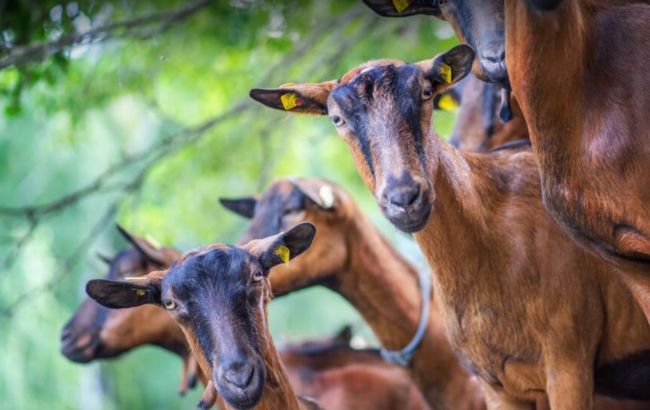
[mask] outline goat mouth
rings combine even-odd
[[[416,207],[412,207],[409,209],[395,209],[394,207],[386,206],[382,206],[383,213],[386,217],[395,227],[404,232],[409,233],[414,233],[423,229],[426,225],[431,214],[431,207],[428,203],[428,201],[424,201]]]
[[[98,353],[101,351],[101,344],[97,336],[93,335],[86,344],[78,345],[78,338],[68,341],[61,341],[61,353],[68,359],[77,363],[87,363],[99,357]]]
[[[218,392],[229,405],[236,409],[246,410],[254,407],[261,399],[265,382],[265,373],[258,368],[255,368],[251,377],[250,381],[246,386],[241,388],[228,383],[221,377],[216,377],[214,381]]]
[[[477,76],[482,80],[491,83],[497,84],[508,90],[510,89],[510,84],[509,77],[505,61],[505,59],[500,60],[480,59],[479,58],[478,63],[481,73],[482,74]]]

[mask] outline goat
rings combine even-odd
[[[250,226],[242,236],[243,241],[276,233],[301,222],[314,223],[319,232],[310,248],[310,252],[291,264],[277,267],[272,278],[274,294],[281,295],[290,290],[321,284],[339,293],[356,307],[371,326],[382,343],[391,343],[389,338],[399,335],[411,335],[417,325],[415,317],[408,313],[416,310],[415,305],[402,311],[404,318],[394,319],[394,315],[400,313],[400,304],[393,301],[416,299],[415,269],[384,240],[379,241],[370,238],[382,237],[349,195],[341,187],[321,179],[288,178],[276,181],[259,197],[249,197],[221,199],[222,205],[241,216],[252,219]],[[458,367],[458,362],[449,357],[450,345],[439,329],[431,333],[431,329],[444,328],[435,305],[429,318],[428,332],[408,367],[433,408],[452,408],[457,409],[482,408],[484,404],[475,382]],[[640,410],[647,408],[648,402],[614,401],[598,394],[595,408],[601,410]],[[291,376],[294,362],[283,355],[283,361]],[[398,324],[409,321],[411,330],[405,331],[398,328]],[[403,340],[394,342],[393,347],[404,346],[409,340],[404,336]],[[358,292],[355,285],[363,282],[368,289],[364,292]],[[541,410],[547,407],[544,397],[538,401],[537,408]],[[313,391],[308,388],[298,390],[303,394],[313,396]],[[346,243],[347,250],[339,250],[338,243]],[[369,256],[352,256],[360,253],[371,252]],[[315,268],[323,265],[324,261],[329,261],[322,269]],[[292,378],[294,386],[301,384]],[[391,263],[387,261],[398,255]],[[334,359],[327,358],[328,363]]]
[[[280,352],[280,357],[287,370],[289,380],[296,391],[315,400],[328,410],[369,409],[424,409],[430,409],[420,392],[403,369],[385,363],[377,349],[352,349],[348,340],[329,339],[324,341],[312,340],[295,345],[285,346]]]
[[[316,84],[290,84],[272,90],[254,89],[249,95],[266,106],[287,111],[328,115],[351,151],[360,175],[376,199],[381,210],[393,225],[414,235],[434,273],[434,293],[451,344],[461,361],[479,377],[489,408],[530,408],[533,402],[546,394],[552,409],[593,409],[593,390],[617,397],[650,400],[650,330],[641,310],[611,271],[610,265],[577,247],[543,208],[536,157],[528,151],[505,151],[484,155],[458,151],[436,137],[431,128],[432,97],[464,77],[472,68],[474,53],[471,47],[461,45],[432,59],[409,65],[398,60],[373,61],[350,70],[339,79]],[[282,104],[290,94],[294,107]]]
[[[650,4],[633,4],[629,1],[591,1],[554,2],[555,11],[540,13],[517,1],[505,2],[506,30],[507,66],[512,85],[530,129],[532,145],[539,158],[544,204],[575,240],[620,268],[620,274],[650,320],[650,183],[647,177],[650,166],[650,118],[650,98],[647,94],[648,77],[640,68],[650,63],[650,48],[646,40],[650,37]],[[552,62],[548,69],[542,69],[539,62]]]
[[[290,346],[280,351],[281,359],[287,370],[291,384],[302,395],[312,396],[331,410],[358,409],[390,409],[395,400],[402,400],[404,409],[427,409],[424,400],[406,374],[395,366],[385,364],[377,351],[351,349],[347,338],[338,336],[324,341],[307,340],[296,346]],[[188,388],[193,387],[198,377],[205,387],[209,381],[198,369],[182,330],[165,310],[155,306],[145,305],[123,310],[106,308],[89,299],[82,303],[62,332],[62,353],[71,360],[84,363],[101,358],[112,358],[141,345],[150,344],[161,346],[181,356],[184,362],[180,393],[184,394]],[[180,254],[169,248],[158,248],[148,241],[117,227],[127,240],[132,243],[133,248],[119,252],[116,258],[108,259],[111,269],[106,279],[123,280],[127,277],[140,277],[157,268],[168,267]]]
[[[179,390],[181,395],[194,386],[198,377],[201,381],[205,381],[204,375],[198,371],[196,363],[191,354],[184,336],[179,326],[175,324],[163,310],[150,306],[143,306],[137,309],[121,310],[111,310],[96,303],[89,298],[84,300],[64,327],[61,334],[61,351],[66,358],[77,363],[85,363],[98,359],[114,358],[134,348],[148,344],[157,345],[181,357],[183,361],[181,380]],[[106,279],[123,280],[126,276],[141,277],[152,271],[167,267],[181,255],[171,248],[157,247],[144,238],[131,234],[118,225],[118,230],[132,246],[120,252],[112,259],[103,258],[110,266]]]
[[[485,58],[476,70],[483,78],[512,88],[529,127],[533,150],[538,154],[544,205],[562,227],[575,241],[618,267],[618,273],[650,319],[650,183],[646,177],[650,168],[650,146],[647,142],[650,135],[650,98],[645,91],[648,87],[648,76],[640,68],[650,63],[650,46],[646,45],[650,34],[650,6],[647,1],[621,0],[527,0],[505,0],[486,0],[432,2],[425,11],[449,21],[459,37],[479,49],[479,55],[493,55],[491,59]],[[404,14],[424,12],[419,8],[403,10]],[[387,4],[370,6],[388,11]],[[366,0],[367,3],[387,3],[379,0]],[[507,51],[497,55],[492,49]]]
[[[454,127],[449,142],[457,148],[465,151],[476,152],[487,152],[508,147],[529,145],[529,135],[527,125],[516,101],[513,97],[510,106],[510,112],[512,116],[508,121],[498,120],[500,116],[499,98],[503,98],[499,85],[483,82],[474,75],[470,74],[455,86],[462,85],[461,89],[455,92],[459,94],[459,107]]]
[[[314,226],[306,223],[297,226],[284,233],[251,242],[241,247],[216,244],[185,254],[167,270],[152,272],[131,282],[104,280],[90,280],[85,288],[89,296],[106,307],[123,308],[152,304],[164,307],[181,327],[201,368],[210,378],[199,407],[208,408],[213,406],[217,391],[231,409],[308,409],[319,408],[313,401],[300,398],[294,393],[269,333],[266,307],[271,298],[271,287],[268,277],[272,267],[295,258],[308,249],[315,234]]]
[[[395,350],[407,345],[418,327],[420,300],[416,270],[377,230],[351,197],[340,187],[324,180],[291,178],[275,181],[258,199],[253,197],[222,199],[222,204],[228,209],[252,220],[242,237],[242,242],[278,233],[298,223],[307,222],[314,223],[319,231],[308,253],[289,265],[278,266],[272,275],[274,295],[282,295],[288,291],[321,284],[340,294],[356,308],[370,326],[383,346]],[[483,409],[485,405],[478,385],[456,359],[446,337],[440,315],[434,304],[431,308],[426,333],[408,366],[409,372],[432,408],[451,408],[460,410]]]

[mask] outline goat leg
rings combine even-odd
[[[187,370],[188,378],[187,385],[189,389],[193,389],[196,385],[198,380],[198,363],[194,356],[190,355],[189,359],[188,357]]]
[[[573,368],[572,370],[570,365],[563,368],[555,368],[551,374],[547,375],[547,393],[551,409],[556,410],[591,410],[594,408],[593,383],[593,372],[589,370],[589,366],[586,365],[580,368]]]
[[[535,409],[535,403],[528,402],[512,398],[499,391],[494,390],[490,385],[482,381],[480,383],[485,396],[486,404],[488,410],[531,410]]]
[[[181,378],[179,388],[179,395],[184,396],[189,389],[194,387],[196,383],[196,373],[195,366],[196,362],[191,354],[187,354],[183,359],[181,374]]]

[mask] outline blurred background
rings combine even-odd
[[[287,176],[322,176],[347,188],[380,228],[410,259],[423,266],[416,246],[408,236],[397,232],[380,215],[373,200],[358,176],[346,147],[326,117],[291,116],[256,105],[247,97],[250,87],[273,87],[287,82],[318,81],[336,78],[352,67],[372,58],[397,58],[409,61],[426,59],[453,46],[457,41],[448,26],[426,16],[403,19],[381,19],[359,1],[271,1],[243,0],[155,1],[130,0],[61,2],[54,0],[0,0],[0,273],[0,409],[193,409],[199,398],[201,387],[182,399],[177,393],[181,360],[156,347],[139,348],[119,358],[85,365],[71,363],[59,353],[60,330],[83,299],[85,281],[106,274],[106,267],[97,257],[97,252],[111,256],[128,245],[115,230],[115,223],[183,251],[212,242],[235,242],[247,222],[219,207],[218,198],[261,193],[275,178]],[[355,333],[375,342],[356,312],[340,296],[316,287],[271,302],[271,328],[277,343],[334,334],[343,324],[352,324]],[[434,123],[441,136],[449,135],[454,115],[436,111]]]

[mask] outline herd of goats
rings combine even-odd
[[[380,234],[348,193],[340,187],[321,179],[289,178],[276,181],[260,196],[221,200],[226,208],[252,220],[237,246],[214,244],[183,254],[119,229],[132,246],[110,259],[107,277],[86,283],[87,299],[62,331],[62,353],[76,362],[112,357],[140,345],[155,344],[182,357],[181,393],[200,381],[205,387],[199,408],[270,409],[650,409],[650,74],[650,4],[642,0],[363,0],[372,9],[383,16],[431,15],[448,21],[463,44],[430,59],[411,64],[397,60],[374,60],[353,68],[338,79],[317,83],[289,83],[274,89],[252,89],[249,96],[266,106],[287,112],[327,115],[349,148],[360,175],[385,216],[396,228],[413,234],[432,272],[420,273]],[[272,298],[314,285],[323,285],[343,296],[361,313],[383,347],[379,350],[352,349],[346,335],[275,349],[268,327],[267,305]],[[460,105],[451,143],[440,140],[431,127],[433,110]]]

